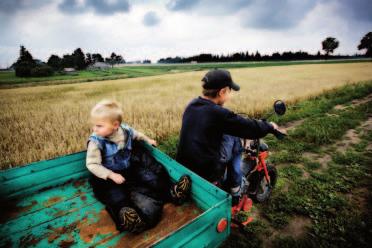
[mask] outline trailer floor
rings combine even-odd
[[[194,203],[190,202],[186,203],[181,206],[176,206],[169,203],[164,206],[162,219],[157,226],[140,234],[120,233],[116,230],[114,223],[102,204],[96,200],[87,179],[81,179],[73,181],[69,181],[64,184],[57,187],[46,189],[37,193],[12,201],[1,201],[0,232],[0,247],[28,247],[32,246],[47,247],[101,247],[148,247],[160,240],[191,221],[201,214],[202,210],[197,207]]]

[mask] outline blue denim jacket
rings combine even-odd
[[[124,124],[120,124],[123,131],[127,136],[127,141],[122,149],[118,149],[118,145],[116,143],[109,140],[103,137],[93,134],[89,138],[88,142],[93,141],[97,144],[100,151],[101,151],[102,161],[102,165],[107,168],[113,171],[121,171],[126,169],[130,167],[130,160],[134,133],[132,129]]]

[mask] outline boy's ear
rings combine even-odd
[[[218,93],[219,97],[220,96],[226,93],[227,88],[226,87],[221,89],[220,89]]]
[[[116,122],[115,120],[113,124],[115,128],[118,128],[120,125],[119,121],[116,120]]]

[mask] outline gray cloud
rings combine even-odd
[[[18,10],[19,8],[23,3],[23,1],[19,0],[2,0],[4,1],[0,1],[0,11],[5,13],[10,12],[12,13]]]
[[[193,12],[202,15],[214,16],[219,15],[236,15],[240,20],[243,27],[249,27],[263,29],[271,29],[271,30],[292,28],[298,24],[308,13],[314,9],[316,5],[320,3],[325,4],[333,1],[323,0],[304,0],[300,1],[294,0],[232,0],[228,1],[222,0],[171,0],[166,5],[167,9],[171,11],[176,11]],[[341,15],[355,20],[368,21],[372,21],[372,1],[368,0],[356,0],[352,1],[346,0],[333,0],[339,7],[340,13],[335,13],[335,15]]]
[[[109,15],[122,12],[130,12],[130,3],[126,0],[117,0],[114,2],[110,2],[106,0],[86,0],[82,4],[77,1],[79,0],[65,0],[57,7],[63,12],[69,14],[76,14],[89,11],[93,11],[99,15]]]
[[[151,11],[147,12],[144,16],[143,20],[143,24],[146,26],[154,26],[158,25],[158,24],[160,21],[160,19],[157,14],[153,11]]]
[[[167,9],[171,10],[172,11],[178,11],[189,10],[193,8],[193,7],[197,5],[200,0],[170,0],[166,5]]]
[[[339,0],[338,2],[340,6],[341,12],[345,17],[349,17],[354,19],[356,20],[363,21],[372,22],[372,1],[370,0],[355,0],[351,1],[347,0]]]
[[[266,0],[259,0],[261,1],[256,1],[242,11],[242,22],[243,26],[264,29],[284,29],[293,27],[297,25],[316,5],[316,1],[310,0],[295,1],[291,0],[278,0],[274,1]]]
[[[59,10],[60,10],[65,13],[74,14],[80,13],[86,11],[87,9],[85,5],[83,6],[79,5],[78,1],[76,0],[65,0],[58,6]]]
[[[13,14],[18,11],[20,10],[29,9],[33,9],[41,7],[49,3],[50,3],[50,1],[44,0],[1,0],[0,3],[0,13],[2,13],[8,15]]]
[[[183,0],[173,0],[167,3],[168,10],[175,11],[192,11],[204,15],[212,16],[217,15],[236,15],[240,18],[241,22],[244,27],[249,27],[269,29],[277,29],[286,28],[294,26],[315,6],[317,1],[311,0],[296,1],[294,0],[233,0],[229,1],[215,0],[195,0],[191,1]]]
[[[200,12],[206,15],[227,15],[237,11],[244,7],[249,6],[254,0],[231,0],[227,1],[223,0],[170,0],[166,5],[167,9],[171,11],[191,11]]]

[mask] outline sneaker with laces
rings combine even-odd
[[[123,230],[131,232],[138,233],[144,230],[146,226],[145,222],[140,217],[135,209],[128,207],[124,207],[120,210],[119,214],[121,222],[121,226]]]
[[[187,175],[183,175],[178,181],[171,189],[171,194],[173,201],[177,204],[181,204],[186,201],[190,193],[191,187],[191,180],[189,176]]]

